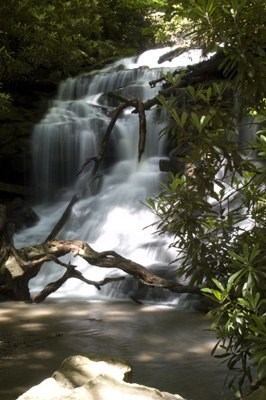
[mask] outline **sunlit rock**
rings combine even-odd
[[[18,398],[17,400],[101,400],[109,399],[122,400],[132,400],[138,398],[138,400],[185,400],[178,395],[162,392],[154,388],[126,382],[130,377],[131,367],[127,364],[119,360],[115,359],[93,356],[89,358],[82,356],[74,356],[66,359],[61,365],[59,369],[50,378],[46,379],[38,385],[32,388]]]
[[[115,379],[129,381],[131,377],[131,366],[118,359],[111,358],[94,355],[90,355],[86,357],[78,355],[65,359],[58,370],[52,376],[61,386],[73,388],[84,385],[87,381],[100,375],[107,375]]]

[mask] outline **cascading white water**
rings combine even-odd
[[[159,159],[164,156],[164,141],[158,137],[164,125],[159,111],[155,109],[147,111],[147,131],[146,148],[142,160],[138,163],[138,116],[127,110],[118,120],[113,131],[107,153],[96,180],[91,178],[90,167],[84,168],[83,172],[77,176],[87,159],[97,155],[113,111],[116,105],[113,100],[109,100],[106,94],[111,91],[118,91],[120,95],[131,98],[138,97],[145,100],[157,94],[158,88],[150,88],[149,81],[159,78],[161,73],[169,67],[169,63],[158,65],[156,60],[169,49],[159,49],[146,52],[139,57],[124,59],[90,75],[68,79],[60,85],[58,95],[45,118],[35,127],[32,140],[34,181],[39,195],[39,204],[34,207],[40,218],[40,222],[34,227],[17,235],[15,239],[18,247],[43,242],[59,218],[74,193],[81,199],[73,206],[71,217],[60,233],[60,238],[69,239],[80,239],[86,241],[97,251],[114,250],[122,255],[146,266],[154,264],[168,264],[174,257],[169,253],[167,238],[154,235],[154,227],[145,228],[155,222],[155,217],[142,203],[151,195],[158,193],[163,175],[159,170]],[[55,294],[69,297],[86,296],[90,293],[87,285],[75,280],[70,280]],[[56,265],[44,265],[43,272],[32,283],[32,288],[39,290],[46,282],[50,282],[62,274],[62,270]],[[73,263],[78,264],[81,270],[88,279],[98,280],[106,271],[88,266],[83,260],[74,259]],[[200,61],[201,51],[193,51],[177,58],[171,68],[181,67]]]

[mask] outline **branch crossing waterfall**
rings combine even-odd
[[[138,163],[138,140],[139,124],[138,115],[127,109],[117,121],[113,130],[108,148],[101,167],[96,176],[91,175],[92,163],[82,168],[88,159],[97,155],[100,149],[101,142],[111,119],[112,112],[118,104],[116,100],[108,98],[108,92],[114,92],[129,98],[140,98],[144,101],[158,94],[158,87],[151,88],[149,82],[157,79],[168,70],[198,62],[201,58],[201,50],[193,50],[178,57],[174,65],[170,63],[158,64],[157,59],[169,49],[149,50],[138,57],[123,59],[101,70],[90,74],[68,79],[59,86],[58,94],[46,116],[34,129],[32,141],[34,184],[37,189],[39,202],[35,207],[41,221],[34,227],[17,235],[15,239],[18,247],[44,241],[62,214],[73,194],[77,194],[79,201],[73,206],[71,217],[57,237],[61,239],[78,239],[86,241],[97,251],[114,250],[123,256],[148,267],[164,268],[169,271],[169,264],[175,256],[168,248],[169,238],[155,235],[155,226],[151,226],[155,221],[155,217],[144,203],[148,197],[158,193],[165,173],[159,171],[159,159],[165,156],[165,142],[160,136],[163,126],[163,119],[159,110],[154,108],[147,112],[147,134],[145,151]],[[99,292],[95,289],[75,279],[71,279],[53,295],[69,298],[95,296],[126,296],[136,289],[137,283],[131,280],[132,287],[121,290],[120,294],[117,286],[108,285]],[[42,267],[43,272],[30,282],[32,291],[37,291],[61,276],[64,268],[51,263]],[[90,267],[84,260],[76,258],[71,260],[88,279],[99,280],[109,271],[96,267]],[[168,301],[178,303],[184,296],[170,295],[167,290]],[[156,290],[148,290],[156,296]]]

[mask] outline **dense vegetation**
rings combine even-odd
[[[30,0],[12,0],[8,2],[2,2],[0,6],[0,19],[1,23],[0,40],[0,55],[1,59],[0,74],[0,81],[5,86],[1,98],[1,107],[5,107],[9,99],[9,92],[16,81],[25,79],[30,80],[43,80],[52,72],[57,72],[60,79],[71,74],[79,73],[81,69],[114,56],[124,55],[130,51],[135,53],[149,45],[152,38],[151,33],[144,36],[142,31],[151,27],[151,20],[147,17],[164,2],[151,0],[147,1],[139,0],[132,1],[120,0],[108,0],[103,2],[96,0],[73,0],[69,1],[59,0],[53,2],[42,0],[37,2]]]
[[[266,60],[265,56],[266,42],[265,26],[266,16],[266,2],[240,0],[215,1],[192,0],[172,2],[158,33],[158,39],[173,40],[176,32],[182,32],[190,46],[203,48],[206,53],[217,52],[222,55],[218,69],[221,74],[216,77],[207,77],[203,83],[182,85],[182,74],[168,78],[176,88],[175,95],[169,99],[164,96],[158,96],[162,107],[167,111],[170,121],[164,133],[168,136],[173,150],[172,154],[179,163],[183,163],[183,173],[169,174],[169,180],[157,199],[149,199],[149,204],[159,217],[158,233],[171,232],[174,238],[172,245],[177,251],[177,259],[180,263],[179,274],[189,280],[191,285],[200,285],[214,303],[210,314],[214,317],[213,329],[217,332],[218,341],[213,353],[226,361],[229,368],[239,372],[230,383],[237,397],[241,397],[244,380],[253,380],[252,368],[255,367],[257,379],[265,384],[266,374],[266,239],[266,159]]]
[[[241,397],[243,383],[246,378],[253,380],[252,367],[260,383],[266,381],[266,256],[265,252],[266,222],[266,196],[265,192],[266,172],[266,60],[265,56],[266,42],[265,26],[266,16],[266,3],[260,0],[181,0],[178,1],[110,0],[103,2],[95,0],[47,1],[11,0],[0,5],[0,53],[1,59],[0,80],[3,84],[0,105],[3,111],[8,108],[14,82],[44,79],[56,71],[59,79],[77,73],[91,65],[111,57],[127,54],[131,51],[143,50],[153,42],[169,44],[181,39],[186,46],[202,48],[206,54],[215,52],[222,55],[215,75],[206,73],[201,79],[184,84],[185,72],[167,77],[167,83],[176,88],[169,98],[160,94],[157,99],[169,117],[169,123],[163,134],[167,135],[172,157],[183,166],[183,172],[170,172],[168,181],[157,198],[148,200],[149,205],[159,217],[158,233],[171,232],[180,265],[179,274],[189,280],[190,284],[199,286],[214,304],[211,313],[214,319],[213,328],[219,338],[213,354],[225,359],[231,369],[238,368],[239,374],[231,383],[237,397]]]

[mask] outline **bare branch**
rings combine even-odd
[[[44,255],[47,257],[52,256],[57,258],[72,252],[75,256],[78,255],[88,262],[88,264],[104,268],[110,268],[119,269],[137,279],[146,285],[155,287],[166,288],[173,292],[184,293],[195,293],[200,294],[200,289],[195,287],[188,287],[180,284],[174,281],[164,279],[154,274],[143,266],[131,260],[125,258],[116,252],[112,251],[97,252],[86,242],[75,240],[68,240],[64,241],[54,240],[39,245],[18,250],[24,258],[35,262],[35,264],[42,263]],[[74,274],[75,267],[60,263],[67,268],[67,274],[64,279],[63,283],[59,282],[62,285],[69,276],[74,277],[84,281],[84,280],[80,273],[76,271]]]
[[[120,115],[123,111],[125,109],[128,107],[128,103],[124,102],[126,103],[121,103],[115,110],[113,114],[110,122],[107,128],[106,132],[102,141],[100,152],[99,152],[97,161],[96,162],[94,168],[94,172],[96,172],[103,158],[107,148],[110,138],[111,134],[116,122]]]
[[[76,175],[77,176],[79,176],[84,170],[87,165],[89,165],[92,161],[96,162],[98,160],[98,156],[93,156],[89,158],[88,158],[82,166],[81,168]]]
[[[50,233],[45,241],[53,240],[62,228],[66,222],[70,214],[72,208],[75,203],[77,202],[78,198],[76,195],[74,195],[69,203],[61,217],[57,223],[54,227],[51,233]]]
[[[102,286],[115,281],[121,281],[125,279],[123,276],[110,278],[106,278],[100,281],[93,281],[88,279],[83,276],[81,272],[76,270],[76,266],[59,262],[57,259],[57,263],[61,265],[66,267],[67,269],[63,276],[56,281],[52,282],[45,286],[43,290],[35,296],[33,297],[32,301],[35,303],[39,303],[43,301],[51,294],[58,290],[67,280],[71,278],[75,278],[89,285],[93,285],[100,291]]]
[[[141,157],[145,150],[146,136],[147,131],[146,130],[146,117],[144,108],[143,103],[139,98],[138,100],[138,104],[139,122],[139,136],[138,155],[138,161],[140,161]]]

